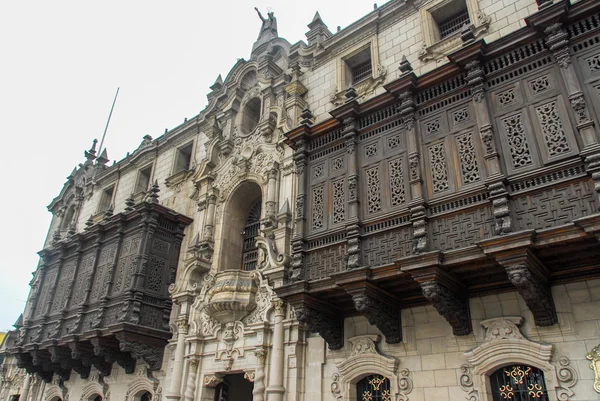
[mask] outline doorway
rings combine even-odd
[[[253,389],[253,383],[245,379],[243,373],[238,374],[225,375],[223,382],[218,385],[215,390],[215,401],[252,401],[253,397],[252,393]]]

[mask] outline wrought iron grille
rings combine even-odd
[[[371,76],[372,72],[371,60],[368,60],[351,68],[352,78],[353,84],[361,81]]]
[[[390,380],[380,375],[370,375],[360,380],[356,385],[357,395],[356,399],[362,401],[391,401]]]
[[[524,365],[511,365],[499,369],[490,376],[490,382],[492,389],[493,401],[547,401],[549,400],[545,384],[544,376],[542,371],[536,368]]]
[[[458,31],[466,24],[470,24],[470,19],[468,11],[469,9],[465,8],[438,23],[440,34],[440,36],[442,39]]]
[[[253,206],[247,218],[245,227],[243,233],[243,247],[242,266],[242,270],[249,271],[256,269],[258,258],[258,249],[256,245],[256,238],[259,233],[262,203],[260,198]]]

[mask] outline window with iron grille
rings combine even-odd
[[[370,375],[357,382],[356,387],[357,395],[356,400],[365,401],[392,401],[390,387],[390,380],[380,375]]]
[[[456,32],[461,30],[465,24],[470,24],[470,19],[469,15],[468,10],[465,5],[464,8],[446,18],[442,20],[438,21],[438,25],[441,39],[451,35]]]
[[[545,384],[544,375],[542,371],[536,368],[525,365],[511,365],[496,370],[490,377],[490,383],[493,397],[493,401],[547,401],[549,400]]]
[[[345,60],[347,72],[346,71],[345,83],[354,85],[372,76],[372,69],[371,48],[368,46]]]
[[[352,68],[352,83],[354,84],[359,82],[371,76],[372,72],[371,60],[362,63]]]
[[[256,269],[258,258],[258,249],[256,243],[256,238],[259,233],[262,204],[262,202],[260,198],[253,206],[247,218],[243,233],[243,247],[242,266],[242,270],[249,271]]]

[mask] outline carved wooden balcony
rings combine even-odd
[[[171,309],[169,285],[174,282],[184,228],[193,220],[156,203],[144,202],[112,217],[109,212],[99,224],[90,225],[81,233],[73,233],[65,239],[55,241],[40,253],[41,263],[33,281],[25,320],[19,330],[18,346],[11,350],[18,358],[21,367],[50,381],[54,372],[65,378],[74,370],[86,378],[93,364],[102,374],[109,374],[113,362],[118,362],[128,373],[133,371],[136,359],[142,359],[153,369],[159,369],[162,361],[162,352],[170,336],[168,322]]]

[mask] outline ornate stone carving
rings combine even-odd
[[[505,267],[510,281],[515,286],[533,314],[537,326],[549,326],[555,324],[557,321],[556,313],[553,300],[549,289],[547,283],[542,282],[540,278],[536,276],[531,272],[526,264],[517,264]]]
[[[560,386],[557,390],[557,395],[559,400],[568,401],[569,397],[573,397],[574,393],[571,389],[577,382],[578,377],[575,369],[570,366],[570,360],[566,357],[562,356],[558,361],[557,371],[557,375]]]
[[[327,342],[330,349],[335,350],[341,349],[343,345],[343,320],[338,316],[333,316],[304,305],[295,306],[296,317],[298,321],[305,324],[312,333],[317,333]]]
[[[355,174],[348,176],[348,202],[350,203],[354,203],[358,202],[358,176]]]
[[[595,375],[594,388],[596,392],[600,393],[600,345],[595,346],[590,352],[586,353],[586,358],[591,361],[590,367],[594,372]]]
[[[399,374],[398,385],[399,391],[399,395],[398,399],[402,401],[409,401],[408,394],[412,392],[413,387],[413,383],[410,377],[410,373],[409,369],[405,368],[400,370]]]
[[[211,388],[215,388],[218,384],[222,383],[224,378],[222,375],[214,374],[213,375],[209,375],[205,376],[203,382],[205,387]]]
[[[474,388],[474,384],[471,369],[468,365],[465,364],[460,367],[461,375],[459,379],[459,384],[461,389],[467,393],[466,399],[469,401],[479,401],[479,392]]]
[[[342,389],[340,383],[340,376],[337,372],[332,375],[332,382],[330,387],[333,395],[337,401],[341,401],[343,400]]]
[[[466,335],[471,332],[470,316],[467,301],[459,297],[456,292],[452,291],[437,281],[427,281],[420,283],[423,294],[425,297],[448,322],[452,326],[454,335],[459,336]]]
[[[352,296],[354,304],[356,310],[364,315],[371,325],[375,325],[385,337],[387,343],[394,344],[401,342],[402,338],[402,334],[400,320],[400,311],[395,306],[369,294],[366,291]]]

